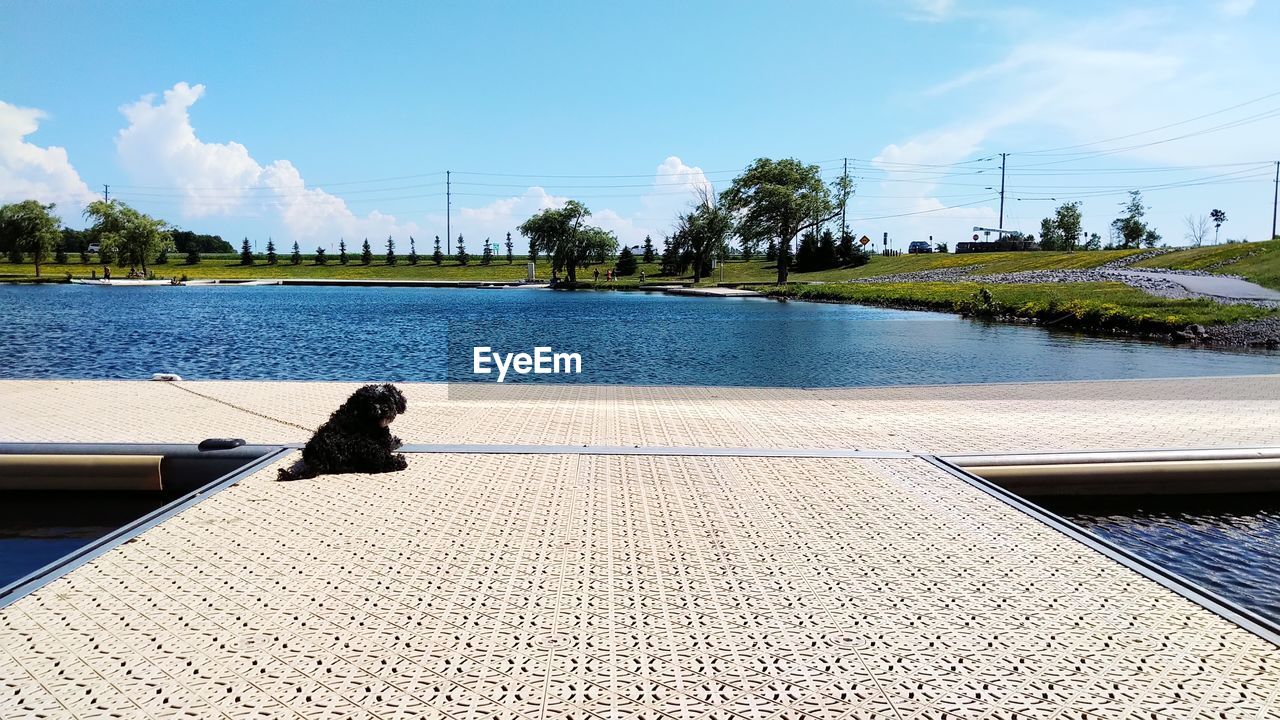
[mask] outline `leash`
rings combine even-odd
[[[314,430],[293,422],[275,417],[244,407],[235,404],[216,397],[200,393],[177,382],[167,382],[166,384],[182,391],[239,411],[270,421],[301,430],[309,435],[313,433]]]

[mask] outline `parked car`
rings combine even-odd
[[[100,244],[95,242],[96,243],[90,243],[87,247],[87,252],[91,254],[98,253],[100,252]]]
[[[933,253],[934,249],[930,243],[926,241],[914,241],[909,244],[908,253],[910,254]]]

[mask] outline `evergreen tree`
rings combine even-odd
[[[492,260],[493,254],[490,238],[486,238],[483,249],[481,264],[486,266],[490,264]]]
[[[68,263],[68,256],[62,244],[59,244],[55,251],[54,260],[55,264],[64,265]]]
[[[818,269],[818,239],[816,234],[812,229],[803,234],[796,252],[794,267],[797,272],[806,272]]]
[[[80,260],[82,264],[88,264],[90,261],[90,255],[87,248],[87,242],[86,244],[82,244],[79,253]]]
[[[395,252],[395,246],[393,238],[389,235],[386,242],[386,246],[387,250],[385,258],[387,265],[392,266],[396,265],[397,259]]]
[[[346,249],[347,251],[344,238],[340,238],[339,249],[339,263],[344,266],[348,264],[349,260]]]
[[[831,269],[837,267],[839,263],[834,236],[831,230],[827,229],[821,233],[817,248],[816,265],[816,269]]]
[[[201,259],[197,244],[193,243],[189,245],[189,246],[185,261],[185,264],[190,265],[194,265],[199,263]]]
[[[456,257],[457,261],[460,265],[464,266],[468,265],[469,257],[465,251],[463,237],[460,233],[458,237],[456,245]]]
[[[315,253],[315,264],[321,266],[326,265],[327,261],[324,248],[322,247],[318,247]]]
[[[617,259],[615,270],[618,275],[625,276],[635,275],[637,269],[637,260],[634,254],[629,247],[623,247]]]
[[[435,237],[434,249],[432,257],[433,261],[436,266],[440,266],[442,264],[444,257],[441,247],[440,239],[437,234]]]
[[[361,264],[366,266],[371,264],[373,257],[368,239],[366,238],[363,243],[361,258]]]
[[[416,251],[416,240],[410,235],[410,245],[411,251],[408,257],[408,261],[411,266],[417,265],[419,261],[419,257]]]
[[[242,248],[240,256],[240,265],[249,266],[254,264],[254,260],[249,239],[245,237],[242,244]]]
[[[837,255],[838,265],[845,266],[852,264],[854,260],[855,247],[854,236],[846,230],[843,232],[837,247]]]
[[[778,247],[776,241],[771,238],[766,245],[765,257],[766,261],[772,262],[777,260],[778,256]]]
[[[290,260],[292,265],[300,265],[302,258],[300,251],[298,242],[294,241],[292,249],[292,252]]]
[[[266,248],[266,260],[268,265],[276,265],[278,262],[278,258],[274,244],[270,236]]]
[[[513,264],[513,242],[510,231],[506,236],[505,244],[507,255],[508,265]]]
[[[647,264],[653,263],[655,258],[655,249],[651,237],[646,234],[643,250],[643,261]]]
[[[528,251],[528,261],[537,263],[538,258],[538,249],[536,241],[532,239],[530,239]]]
[[[167,246],[161,249],[153,264],[163,265],[168,263],[168,253],[169,249]],[[65,254],[63,254],[64,261],[65,263]]]
[[[668,276],[678,274],[679,268],[679,251],[669,236],[664,238],[664,248],[661,259],[660,274]]]

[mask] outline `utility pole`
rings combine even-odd
[[[109,185],[104,184],[104,202],[109,203]]]
[[[446,170],[446,189],[447,205],[446,228],[446,255],[451,255],[451,172]]]
[[[848,191],[848,158],[844,158],[843,171],[843,187],[844,195],[842,196],[841,219],[841,238],[842,242],[847,232],[846,211]]]
[[[999,221],[998,228],[1003,231],[1003,217],[1005,194],[1005,170],[1006,160],[1008,153],[1000,153],[1001,157],[1001,178],[1000,201]]]
[[[1280,205],[1280,161],[1276,161],[1276,174],[1274,182],[1275,186],[1273,193],[1273,218],[1271,236],[1274,239],[1277,235],[1277,206]]]

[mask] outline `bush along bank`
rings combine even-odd
[[[1157,338],[1180,342],[1213,342],[1218,333],[1207,332],[1206,327],[1241,323],[1277,317],[1277,310],[1241,305],[1224,305],[1201,299],[1171,299],[1152,296],[1118,283],[1041,284],[985,286],[974,283],[907,283],[868,284],[850,283],[764,287],[754,288],[772,297],[811,301],[855,303],[894,308],[951,312],[967,317],[1006,322],[1029,323],[1059,329],[1096,334]],[[1266,344],[1264,337],[1253,343],[1233,342],[1232,344]]]

